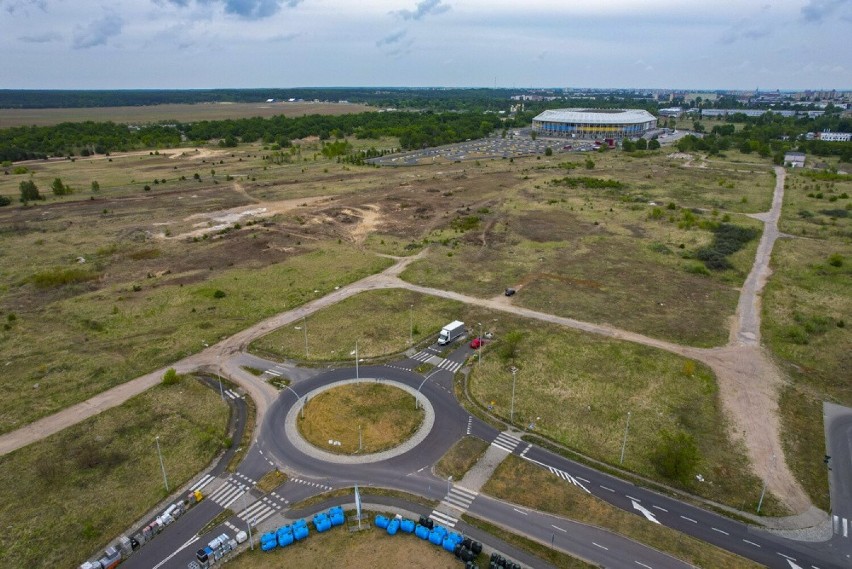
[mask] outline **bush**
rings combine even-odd
[[[698,448],[692,436],[684,432],[671,433],[663,430],[660,442],[654,456],[655,467],[662,476],[685,484],[689,482],[698,466],[699,458]]]
[[[834,253],[828,257],[828,262],[830,266],[837,267],[842,267],[844,259],[842,255],[838,253]]]
[[[162,379],[162,384],[166,386],[170,386],[176,384],[180,381],[181,377],[174,368],[169,368],[165,373]]]
[[[101,275],[81,267],[73,267],[71,268],[57,268],[37,273],[31,276],[29,280],[38,288],[48,288],[80,283],[96,279]]]
[[[216,289],[213,294],[213,298],[218,299],[220,299],[226,297],[226,293],[220,289]]]
[[[551,147],[547,147],[545,150],[545,156],[552,156],[553,152],[552,148]]]
[[[710,245],[699,249],[696,253],[696,258],[704,262],[705,266],[711,270],[724,270],[732,267],[727,257],[743,248],[745,244],[754,239],[759,234],[756,229],[743,227],[731,224],[721,223],[714,230],[714,240]]]
[[[6,206],[10,204],[11,204],[11,199],[5,196],[0,195],[0,207]]]

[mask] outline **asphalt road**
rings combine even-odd
[[[832,529],[844,557],[849,561],[847,566],[852,566],[852,409],[827,402],[824,405],[824,421],[827,445],[826,456],[828,456],[830,497],[832,506]]]
[[[127,562],[127,567],[186,567],[196,549],[223,531],[233,536],[236,528],[246,528],[239,512],[261,511],[263,494],[250,488],[252,483],[274,466],[298,475],[274,491],[281,501],[280,513],[294,518],[306,512],[288,513],[289,505],[334,488],[375,487],[395,489],[441,502],[448,497],[447,481],[432,476],[430,467],[461,437],[468,433],[499,445],[506,445],[505,434],[468,414],[453,396],[453,372],[437,367],[424,376],[411,371],[420,361],[409,359],[389,365],[359,367],[359,377],[399,382],[420,390],[432,404],[436,418],[433,429],[417,447],[383,462],[345,465],[328,463],[302,451],[284,431],[284,420],[291,407],[300,405],[300,397],[318,387],[354,377],[355,369],[333,369],[317,374],[307,374],[280,393],[267,412],[257,440],[234,476],[224,484],[244,484],[245,492],[232,491],[233,501],[227,505],[238,514],[198,539],[194,537],[201,527],[224,508],[222,504],[209,499],[190,511]],[[529,443],[515,440],[508,450],[606,502],[645,519],[649,523],[659,523],[771,567],[789,569],[847,567],[849,539],[840,533],[826,543],[794,542],[605,474]],[[515,506],[478,494],[459,510],[606,567],[684,568],[688,564],[609,531]],[[852,410],[827,409],[827,437],[834,442],[832,502],[850,506],[852,461]],[[471,351],[464,345],[446,357],[451,369],[464,362]],[[458,531],[471,530],[455,511]],[[253,358],[255,367],[270,368],[276,364]],[[425,507],[408,505],[406,509],[426,515]],[[328,507],[319,504],[314,511]],[[344,496],[340,502],[352,501]]]

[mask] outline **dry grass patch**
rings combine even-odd
[[[0,487],[2,491],[4,533],[0,539],[0,565],[7,567],[38,567],[76,566],[132,524],[165,496],[154,437],[159,436],[170,488],[174,490],[199,472],[228,441],[225,434],[228,412],[217,391],[206,388],[193,378],[185,378],[170,387],[158,386],[116,407],[50,437],[0,458]],[[62,548],[54,546],[58,535],[65,537]]]
[[[355,383],[330,389],[309,400],[305,407],[303,418],[301,414],[298,420],[299,430],[306,440],[321,449],[340,454],[373,453],[396,447],[414,434],[423,421],[424,411],[415,407],[415,400],[412,395],[396,387],[375,383]],[[328,440],[339,441],[340,445],[329,445]],[[359,451],[359,426],[361,446]]]
[[[465,475],[478,461],[489,447],[489,444],[481,439],[471,436],[466,436],[455,443],[435,465],[434,469],[437,474],[443,478],[451,476],[458,481],[462,479]]]
[[[287,481],[287,476],[276,468],[263,475],[257,482],[256,487],[264,493],[268,493]]]
[[[607,529],[655,548],[694,565],[702,567],[756,568],[760,565],[666,527],[648,523],[645,519],[617,509],[571,485],[546,471],[514,456],[510,455],[496,470],[493,476],[483,488],[483,492],[517,504]]]

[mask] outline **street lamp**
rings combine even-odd
[[[413,304],[411,304],[409,308],[410,331],[410,335],[409,344],[413,346]]]
[[[165,489],[168,494],[169,488],[165,469],[162,455],[159,443],[159,435],[155,437],[155,438],[158,455],[164,480]]]
[[[454,476],[450,475],[447,480],[447,493],[449,496],[451,489],[451,484]]]
[[[479,327],[479,346],[478,363],[481,364],[482,354],[483,349],[482,336],[482,322],[478,323]]]
[[[757,513],[759,513],[761,509],[764,497],[767,487],[769,473],[769,471],[764,479],[764,483],[757,508]],[[772,469],[775,463],[776,456],[773,452],[771,459],[769,468]]]
[[[217,376],[219,384],[220,390],[220,395],[223,401],[225,401],[225,397],[224,394],[222,381],[221,376],[221,359],[220,361],[221,354],[217,352]],[[209,344],[202,342],[202,344],[205,348],[209,348]]]
[[[306,359],[308,359],[308,340],[307,331],[306,316],[303,316],[303,325],[304,337],[305,345]]]
[[[514,366],[512,366],[511,370],[513,378],[512,385],[511,405],[510,410],[510,423],[513,423],[514,407],[515,394],[516,378],[516,372],[519,370]]]
[[[249,539],[250,545],[251,550],[254,550],[253,543],[251,524],[247,512],[246,499],[247,489],[243,494],[244,513],[246,513],[246,521]]]
[[[355,356],[356,376],[356,380],[360,379],[359,374],[358,352],[358,342],[356,338],[355,345]]]
[[[628,411],[627,416],[626,426],[621,452],[620,460],[620,464],[623,464],[624,455],[625,453],[626,443],[628,435],[631,413],[632,412]]]

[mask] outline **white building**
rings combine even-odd
[[[825,131],[816,133],[815,138],[823,141],[836,142],[849,142],[852,138],[852,133],[840,132],[832,132],[827,130]]]
[[[787,152],[784,156],[784,162],[785,166],[792,168],[803,168],[805,164],[805,153],[799,152]]]
[[[637,137],[641,136],[651,129],[656,128],[657,118],[647,111],[640,109],[591,109],[570,108],[546,110],[533,119],[532,125],[535,132],[543,136],[554,136],[576,138],[606,138],[621,139],[627,137]]]

